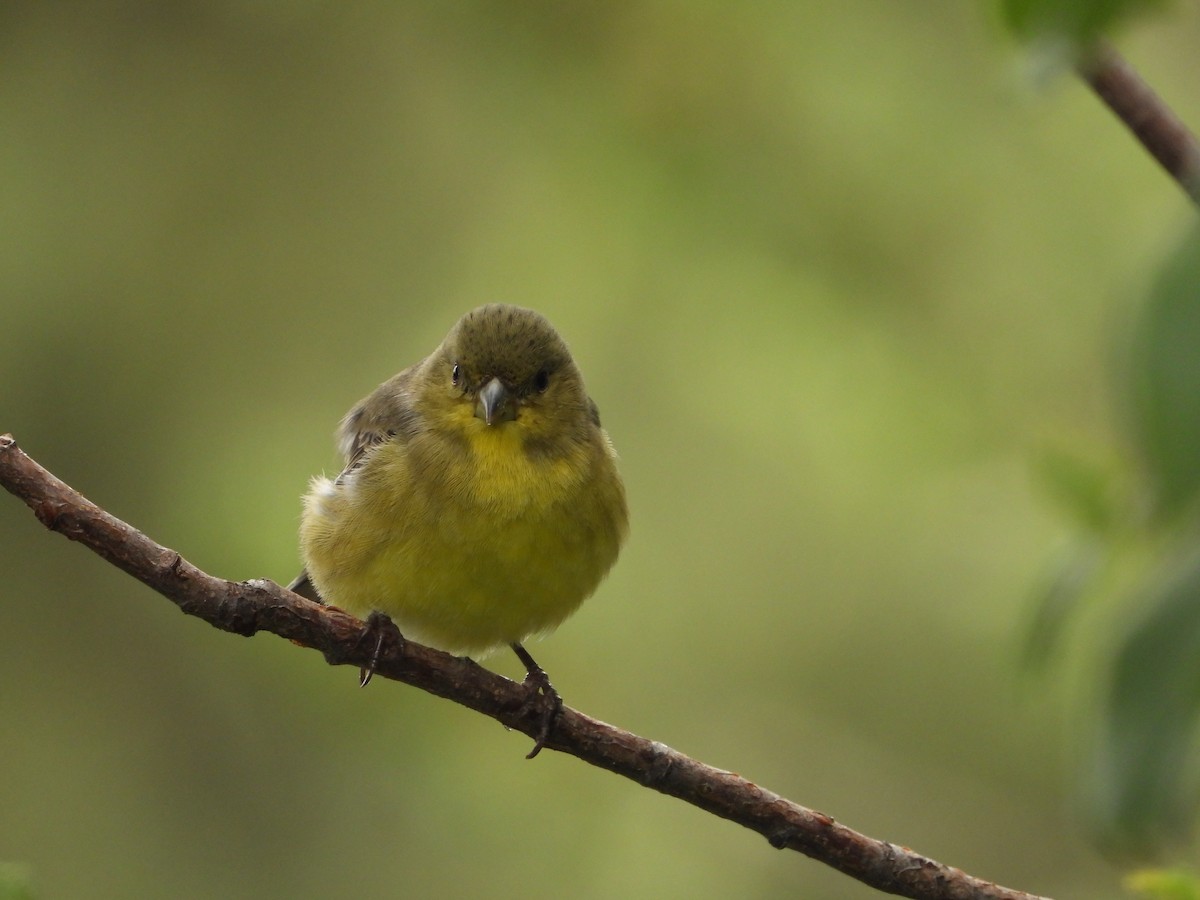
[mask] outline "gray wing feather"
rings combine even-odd
[[[343,419],[338,430],[338,444],[346,460],[346,465],[335,481],[340,482],[362,463],[372,448],[388,441],[407,441],[414,432],[417,418],[411,399],[411,385],[418,366],[412,366],[395,376],[354,407]],[[315,602],[322,602],[305,569],[287,588]]]

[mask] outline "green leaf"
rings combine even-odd
[[[1192,505],[1200,488],[1200,233],[1192,231],[1166,264],[1152,290],[1131,335],[1127,375],[1130,423],[1133,440],[1140,452],[1153,495],[1154,511],[1160,519],[1168,519]]]
[[[31,885],[31,875],[28,867],[20,864],[0,861],[0,900],[31,900],[34,896]]]
[[[1200,880],[1194,872],[1181,869],[1143,869],[1130,873],[1124,880],[1125,888],[1147,900],[1200,900]]]
[[[1145,12],[1157,10],[1166,6],[1166,0],[1000,0],[1001,14],[1006,24],[1013,33],[1024,40],[1049,38],[1065,40],[1078,45],[1083,45],[1111,32],[1118,23]]]
[[[1194,768],[1196,726],[1200,716],[1200,555],[1161,577],[1158,587],[1147,595],[1148,614],[1133,626],[1115,658],[1088,790],[1093,826],[1102,842],[1126,856],[1151,854],[1188,835],[1193,820],[1197,786]]]
[[[1042,673],[1063,643],[1068,624],[1084,598],[1095,586],[1104,570],[1108,558],[1105,546],[1097,541],[1089,539],[1072,546],[1052,567],[1048,576],[1035,591],[1033,598],[1033,613],[1021,646],[1021,666],[1034,675]]]
[[[1121,492],[1116,474],[1112,470],[1077,454],[1060,450],[1044,450],[1035,461],[1035,474],[1040,485],[1047,494],[1086,531],[1095,534],[1109,534],[1124,518],[1119,496]]]

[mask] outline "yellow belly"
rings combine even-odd
[[[310,577],[325,601],[362,617],[375,610],[388,614],[407,637],[453,652],[478,654],[556,627],[592,593],[615,560],[626,529],[625,499],[607,442],[560,460],[527,455],[510,428],[476,432],[464,448],[440,446],[431,438],[381,446],[341,484],[319,479],[307,498],[301,537]]]

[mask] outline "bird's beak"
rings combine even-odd
[[[479,392],[475,408],[475,416],[483,420],[485,424],[491,426],[502,422],[516,420],[516,408],[507,389],[499,378],[492,378]]]

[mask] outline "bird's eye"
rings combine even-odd
[[[534,387],[540,394],[547,390],[549,383],[549,374],[545,369],[539,370],[534,379]]]
[[[460,367],[456,362],[452,369],[452,384],[457,385],[459,384],[461,378],[461,374]]]

